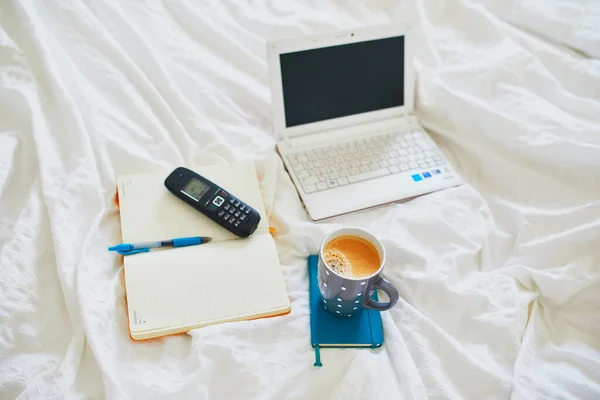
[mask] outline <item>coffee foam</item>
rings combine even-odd
[[[345,276],[350,276],[352,271],[350,262],[344,254],[338,250],[334,248],[326,248],[324,251],[324,255],[325,261],[330,268],[335,272],[340,275]]]

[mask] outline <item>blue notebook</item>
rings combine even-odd
[[[368,347],[373,348],[381,347],[384,342],[382,321],[380,311],[366,310],[351,318],[340,318],[332,315],[323,308],[318,286],[318,256],[312,254],[308,259],[310,303],[311,342],[315,351],[316,359],[315,366],[321,366],[320,357],[320,348]],[[377,293],[373,293],[373,298],[377,301]]]

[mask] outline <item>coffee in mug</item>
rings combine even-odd
[[[372,275],[378,271],[381,265],[381,261],[377,249],[368,241],[357,236],[340,236],[327,243],[324,248],[324,257],[326,262],[335,272],[344,277],[357,278],[367,277]]]

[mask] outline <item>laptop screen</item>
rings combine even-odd
[[[390,108],[404,106],[404,36],[394,37],[289,53],[280,54],[280,60],[286,128],[290,127]]]

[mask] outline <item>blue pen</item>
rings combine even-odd
[[[151,248],[168,247],[166,246],[179,247],[204,244],[211,241],[212,237],[202,237],[198,236],[196,237],[177,238],[168,240],[138,243],[131,244],[125,243],[112,246],[107,249],[110,251],[116,251],[120,254],[125,255],[130,255],[145,252],[149,252]]]

